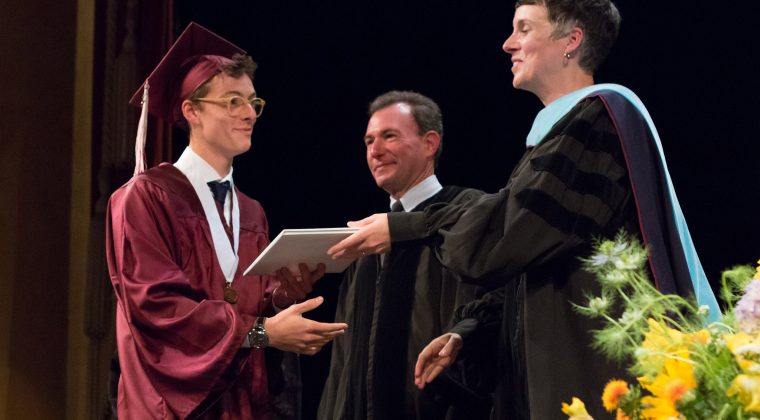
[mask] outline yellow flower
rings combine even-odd
[[[602,399],[604,407],[608,412],[611,412],[617,408],[621,398],[629,392],[627,381],[619,380],[610,380],[605,387],[603,392]]]
[[[744,407],[747,412],[760,412],[760,376],[756,375],[751,375],[741,374],[736,376],[728,390],[726,391],[726,395],[730,397],[735,397]]]
[[[697,383],[693,371],[693,362],[689,359],[688,352],[685,347],[674,352],[664,363],[664,369],[653,379],[647,376],[638,378],[641,385],[656,397],[663,398],[674,403],[680,399],[685,394],[696,387]]]
[[[650,396],[646,396],[641,399],[641,402],[643,407],[641,414],[644,419],[661,420],[666,420],[680,417],[680,413],[676,410],[674,402],[670,401],[669,399]]]
[[[562,410],[564,414],[568,415],[570,420],[592,420],[592,417],[588,413],[583,402],[577,397],[572,397],[572,404],[562,403]]]
[[[649,330],[645,335],[644,345],[654,347],[660,349],[673,345],[680,345],[683,340],[683,334],[682,332],[663,325],[650,317],[647,321],[649,325]]]
[[[733,354],[739,366],[744,372],[754,374],[760,374],[760,341],[760,337],[750,335],[744,332],[740,332],[733,334],[727,334],[723,337],[726,342],[728,348]]]
[[[637,355],[639,362],[648,372],[658,372],[662,370],[668,355],[684,345],[685,337],[683,333],[679,331],[665,326],[650,318],[647,321],[649,325],[649,329],[645,335],[641,348]]]
[[[676,408],[676,403],[687,393],[697,386],[696,379],[693,372],[693,363],[689,358],[687,347],[681,347],[673,350],[671,354],[667,355],[661,372],[653,379],[647,376],[638,378],[641,385],[650,392],[653,396],[644,396],[641,401],[643,406],[642,416],[647,419],[662,419],[677,418],[679,414]]]
[[[756,279],[760,280],[760,260],[757,261],[758,265],[756,269],[756,272],[753,278]]]
[[[708,344],[710,340],[711,336],[710,332],[707,329],[703,329],[696,332],[689,334],[688,337],[691,341],[704,345]]]

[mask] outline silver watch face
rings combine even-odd
[[[263,320],[258,319],[253,329],[249,333],[250,345],[254,348],[264,348],[268,346],[269,341],[263,324]]]
[[[268,337],[264,330],[255,329],[252,335],[252,347],[257,348],[263,348],[267,347],[268,343]]]

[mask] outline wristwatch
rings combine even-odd
[[[248,339],[250,347],[259,349],[264,348],[268,346],[269,341],[264,324],[266,317],[257,317],[254,323],[253,327],[248,333]]]

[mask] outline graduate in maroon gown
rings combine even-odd
[[[266,103],[257,96],[252,81],[255,63],[240,49],[198,25],[190,24],[132,100],[142,100],[145,111],[188,128],[189,145],[174,165],[165,163],[136,175],[110,197],[107,221],[107,253],[110,276],[117,299],[116,319],[118,352],[121,370],[118,393],[118,418],[123,419],[172,419],[176,418],[263,419],[286,416],[298,417],[297,410],[277,409],[273,403],[275,378],[282,378],[275,349],[311,355],[347,327],[343,324],[323,324],[306,319],[301,314],[320,305],[322,297],[295,304],[311,290],[311,284],[323,275],[324,267],[302,267],[298,278],[284,268],[277,277],[243,275],[243,270],[268,244],[268,225],[262,206],[236,189],[232,176],[232,158],[249,150],[253,128]]]

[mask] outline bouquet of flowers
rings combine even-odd
[[[587,296],[586,305],[573,305],[581,314],[602,319],[603,328],[593,332],[594,346],[609,358],[625,362],[636,382],[631,383],[611,377],[601,396],[605,408],[619,419],[760,419],[760,267],[736,266],[724,272],[721,279],[721,297],[725,305],[720,321],[707,325],[707,307],[698,307],[694,301],[675,295],[664,294],[655,289],[646,272],[647,251],[637,240],[621,232],[613,239],[595,243],[595,252],[584,264],[587,270],[595,274],[602,288],[599,296]],[[590,419],[581,400],[574,398],[571,404],[563,403],[562,411],[572,419]]]

